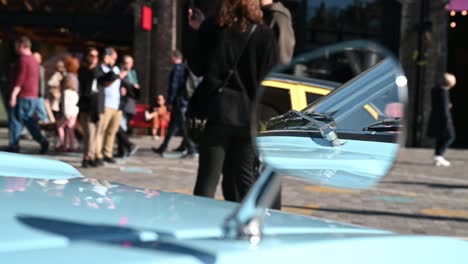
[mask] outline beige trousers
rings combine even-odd
[[[96,159],[102,159],[103,157],[112,158],[113,156],[113,149],[116,136],[119,129],[120,123],[122,116],[122,111],[109,108],[106,107],[104,113],[100,117],[97,134],[96,145]]]

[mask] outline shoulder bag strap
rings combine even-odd
[[[244,53],[245,50],[249,42],[257,27],[257,26],[255,23],[251,28],[248,35],[247,39],[242,48],[240,53],[236,58],[232,67],[229,71],[227,76],[226,77],[223,82],[223,86],[221,87],[225,87],[234,74],[237,72],[237,67],[239,63],[240,59]]]

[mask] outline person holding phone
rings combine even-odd
[[[197,31],[197,37],[193,43],[195,50],[200,56],[198,61],[189,61],[192,71],[199,76],[203,76],[203,81],[196,90],[205,95],[205,100],[208,107],[207,123],[200,144],[200,153],[198,173],[194,194],[200,196],[213,197],[220,177],[223,173],[222,188],[225,200],[240,202],[254,183],[256,174],[254,170],[256,158],[255,151],[250,132],[252,107],[261,81],[278,61],[278,51],[274,33],[271,28],[263,23],[263,14],[261,10],[259,1],[243,0],[223,0],[217,17],[204,20],[196,9],[189,10],[189,23],[192,28]]]
[[[117,157],[129,157],[134,155],[138,150],[140,148],[129,139],[130,126],[130,122],[136,114],[136,101],[140,96],[140,85],[139,85],[136,71],[133,69],[134,63],[133,57],[129,55],[123,55],[123,62],[121,69],[128,72],[127,76],[122,80],[123,86],[121,89],[121,101],[120,108],[122,112],[122,117],[119,130],[117,134],[118,152]]]
[[[116,162],[113,156],[113,149],[116,136],[119,129],[122,113],[120,109],[120,104],[122,84],[122,80],[127,76],[128,72],[124,69],[120,69],[115,65],[118,57],[116,50],[110,47],[104,50],[101,64],[98,68],[98,81],[101,92],[100,117],[97,131],[96,148],[96,161],[97,165],[102,165],[104,161],[110,163],[114,163]]]

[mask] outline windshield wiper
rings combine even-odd
[[[401,122],[401,118],[387,118],[382,120],[381,120],[372,124],[367,127],[363,128],[364,131],[368,131],[387,132],[399,132],[400,130],[403,126]]]
[[[323,138],[330,142],[331,146],[336,147],[344,145],[338,137],[336,133],[336,124],[333,118],[325,114],[315,113],[305,114],[299,111],[295,110],[291,110],[287,113],[291,113],[301,118],[310,122],[302,128],[314,127],[318,129]]]

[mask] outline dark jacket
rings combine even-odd
[[[272,4],[262,7],[265,23],[272,28],[275,33],[279,48],[279,62],[282,64],[288,64],[293,57],[295,45],[295,35],[294,30],[292,24],[292,19],[290,11],[280,2],[276,2]]]
[[[450,105],[451,104],[450,99],[449,91],[442,86],[438,85],[432,89],[431,95],[432,97],[432,107],[430,117],[429,127],[428,132],[428,136],[435,137],[445,137],[449,135],[454,131],[454,127],[451,114]]]
[[[239,61],[237,68],[239,78],[231,78],[222,92],[218,92],[233,65],[235,58],[239,56],[242,48],[247,39],[249,30],[243,32],[235,26],[222,28],[217,25],[214,20],[206,20],[199,31],[198,42],[193,43],[197,46],[200,59],[189,65],[196,74],[205,78],[198,89],[203,89],[204,93],[212,96],[208,118],[209,123],[234,126],[249,127],[252,107],[258,88],[262,80],[278,61],[278,51],[274,33],[267,25],[258,25]],[[243,94],[247,95],[250,102],[249,106],[238,104],[244,101]]]
[[[140,89],[135,88],[133,84],[127,79],[129,78],[126,78],[122,80],[122,87],[124,87],[127,89],[127,93],[125,96],[121,96],[121,99],[119,109],[123,111],[124,114],[129,115],[135,115],[136,113],[136,102],[140,97]]]
[[[94,69],[90,69],[83,67],[81,67],[78,72],[79,88],[79,100],[78,105],[80,109],[80,112],[87,113],[89,113],[91,109],[90,108],[94,101],[92,98],[92,93],[91,89],[92,89],[93,82],[96,78],[96,68]]]
[[[183,63],[179,64],[175,64],[170,74],[169,82],[168,97],[168,104],[172,106],[179,107],[183,107],[187,106],[188,102],[187,98],[184,98],[183,93],[184,88],[185,90],[186,72],[186,66]]]
[[[105,83],[111,82],[116,80],[119,76],[112,71],[105,73],[100,64],[97,67],[91,70],[82,67],[79,71],[78,76],[80,87],[79,91],[80,99],[78,105],[80,109],[80,112],[84,112],[89,113],[93,122],[99,121],[100,114],[104,112],[105,106],[105,96],[104,91],[105,87]],[[97,86],[98,90],[93,92],[92,87],[94,80],[98,81],[97,82]]]
[[[78,106],[80,110],[80,113],[88,113],[90,116],[92,122],[98,122],[100,115],[103,111],[104,107],[104,93],[98,89],[98,91],[92,91],[93,83],[98,77],[104,74],[98,65],[95,69],[80,68],[78,73],[79,87],[79,99]]]
[[[115,80],[116,77],[114,72],[112,71],[105,73],[101,65],[98,65],[95,70],[95,77],[97,81],[98,89],[98,93],[96,94],[94,105],[93,103],[91,114],[92,112],[93,119],[99,120],[101,114],[104,113],[105,107],[105,95],[104,90],[105,88],[104,83],[107,82],[111,82],[113,78]]]

